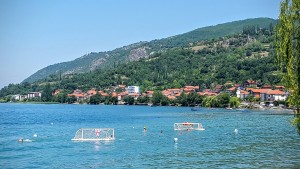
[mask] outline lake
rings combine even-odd
[[[131,106],[83,105],[71,105],[15,104],[0,104],[0,168],[124,168],[300,168],[300,139],[295,127],[290,124],[293,115],[275,115],[270,111],[254,111],[243,112],[234,110],[214,109],[203,108],[198,111],[192,111],[187,107],[165,107]],[[78,142],[71,140],[79,128],[114,128],[115,136],[115,141]],[[206,131],[174,131],[173,124],[185,122],[201,122]],[[25,138],[23,143],[18,142],[18,138]],[[145,125],[147,128],[147,132],[142,131]],[[176,144],[174,138],[179,138]],[[236,128],[238,132],[234,132]]]

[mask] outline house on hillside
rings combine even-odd
[[[23,95],[17,94],[18,95],[13,95],[11,98],[12,101],[23,101],[26,97],[27,99],[27,95]]]
[[[199,86],[185,86],[183,89],[184,92],[190,92],[188,93],[194,92],[198,92],[199,90]]]
[[[138,93],[139,95],[140,91],[140,87],[138,86],[128,86],[126,89],[126,90],[128,93],[129,94],[134,93]]]
[[[78,102],[82,101],[86,99],[85,95],[86,94],[81,91],[82,90],[77,89],[73,91],[73,93],[67,95],[70,97],[74,97],[77,99],[77,103]]]
[[[273,101],[285,101],[287,96],[286,97],[286,93],[282,91],[278,90],[270,90],[268,91],[266,96],[268,100]]]
[[[279,90],[265,89],[258,89],[248,88],[247,91],[256,98],[259,98],[261,102],[262,101],[284,101],[286,100],[286,96],[285,92]]]
[[[38,98],[40,98],[42,96],[41,92],[29,92],[27,95],[27,99]]]
[[[236,93],[237,97],[243,100],[249,95],[249,92],[244,90],[238,89],[237,89]]]
[[[146,91],[146,96],[150,98],[152,98],[154,93],[154,91]]]
[[[61,89],[56,89],[52,94],[52,95],[56,95],[60,93],[61,91]]]
[[[227,94],[228,93],[232,93],[238,88],[234,87],[230,87],[232,88],[226,89]]]
[[[243,83],[243,87],[246,88],[251,87],[249,86],[256,88],[257,88],[257,82],[253,80],[247,80]]]
[[[108,97],[109,95],[109,94],[103,91],[98,91],[99,94],[104,97]]]
[[[98,93],[97,92],[95,89],[90,89],[92,90],[89,90],[85,93],[89,96],[92,96]]]
[[[250,88],[245,89],[248,91],[250,95],[254,96],[256,98],[260,99],[261,101],[265,101],[266,99],[266,94],[269,89],[260,89]]]
[[[122,92],[117,95],[118,99],[118,101],[120,101],[124,100],[125,96],[129,95],[128,94],[128,92],[126,91],[124,92]]]

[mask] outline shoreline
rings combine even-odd
[[[231,109],[219,107],[208,107],[188,106],[171,105],[165,106],[148,104],[135,104],[131,105],[125,104],[115,104],[117,105],[112,104],[108,104],[108,105],[119,106],[137,106],[160,107],[182,107],[191,108],[191,111],[192,111],[196,112],[201,110],[202,109],[214,110],[215,109],[223,109],[224,111],[233,112],[243,112],[247,113],[249,111],[259,111],[270,112],[270,114],[279,115],[294,115],[293,110],[293,109],[284,108],[280,107],[274,107],[276,106],[270,107],[262,107],[246,108],[242,107],[238,108],[233,108]],[[60,105],[89,105],[94,106],[107,105],[105,104],[90,104],[84,103],[82,104],[78,103],[68,104],[56,102],[0,102],[3,104],[36,104],[55,105],[53,104]],[[192,109],[196,107],[196,108],[200,110],[192,110]]]

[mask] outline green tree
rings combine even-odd
[[[169,105],[170,101],[169,101],[168,97],[167,97],[163,95],[161,99],[160,104],[163,106],[165,106]]]
[[[68,104],[72,104],[76,102],[77,100],[75,96],[68,96],[66,100],[66,101]]]
[[[90,97],[89,103],[92,104],[99,104],[101,101],[101,95],[98,93],[96,93],[96,94]]]
[[[208,108],[213,107],[219,107],[218,103],[217,98],[216,96],[208,96],[210,97],[205,97],[203,100],[203,106],[206,107],[210,107]]]
[[[116,97],[111,96],[109,97],[110,103],[112,103],[113,105],[117,105],[118,103],[118,98]]]
[[[229,103],[230,99],[230,95],[227,93],[222,93],[218,95],[217,98],[218,103],[220,107],[227,107]]]
[[[188,106],[188,103],[187,96],[183,91],[177,99],[178,103],[182,106]]]
[[[61,92],[54,97],[54,100],[57,102],[62,103],[66,103],[67,96],[67,92],[66,94],[63,90],[63,92]]]
[[[235,97],[231,97],[229,103],[230,107],[234,108],[238,108],[240,104],[239,98]]]
[[[43,92],[42,90],[42,94],[41,98],[42,96],[42,101],[44,102],[48,102],[52,101],[52,92],[51,88],[50,83],[47,83],[45,86]]]
[[[152,98],[152,104],[155,105],[160,105],[162,97],[163,97],[162,93],[159,91],[154,91]]]
[[[124,101],[126,103],[129,105],[133,105],[134,103],[134,98],[131,96],[125,96]]]
[[[283,0],[281,3],[279,19],[279,23],[276,27],[276,44],[277,62],[279,66],[284,73],[283,79],[286,84],[287,89],[289,89],[290,94],[288,98],[288,101],[290,105],[296,108],[296,110],[294,113],[295,117],[292,123],[297,126],[299,135],[300,133],[300,22],[300,0]]]
[[[148,103],[149,101],[149,97],[145,96],[140,96],[142,97],[138,97],[137,102],[140,103]]]

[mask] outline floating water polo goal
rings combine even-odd
[[[114,134],[114,129],[112,128],[81,128],[76,132],[75,137],[71,140],[76,141],[102,141],[100,140],[107,141],[111,141],[115,139]]]
[[[193,123],[185,122],[183,123],[174,123],[174,130],[205,130],[202,125],[201,123]]]

